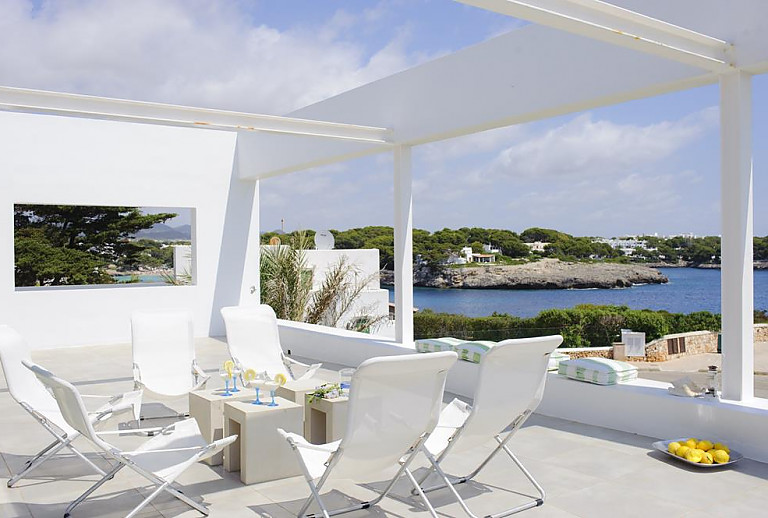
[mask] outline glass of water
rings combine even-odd
[[[339,384],[341,389],[341,396],[348,397],[350,390],[351,380],[355,370],[354,368],[344,368],[339,371],[339,376],[340,380]]]

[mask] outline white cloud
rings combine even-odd
[[[345,35],[351,25],[375,22],[376,10],[355,15],[340,10],[330,16],[326,23],[311,30],[298,26],[281,31],[266,25],[252,25],[250,16],[243,11],[248,3],[195,0],[132,0],[62,0],[43,2],[39,9],[34,10],[31,2],[20,0],[0,0],[0,84],[45,89],[272,113],[284,113],[411,66],[424,56],[407,53],[408,34],[405,30],[378,49],[372,51]]]
[[[544,131],[534,129],[542,124],[523,126],[427,146],[419,156],[423,161],[415,167],[414,202],[421,216],[419,225],[428,227],[480,225],[502,227],[521,230],[530,226],[549,226],[582,235],[630,231],[661,231],[673,221],[682,228],[717,227],[717,217],[710,209],[712,182],[689,162],[682,169],[677,162],[687,153],[686,148],[713,134],[717,124],[717,108],[707,108],[676,120],[640,125],[596,119],[593,114],[582,114]],[[704,203],[697,203],[701,188],[708,193]]]
[[[584,177],[609,175],[633,170],[651,163],[663,160],[716,126],[718,112],[713,107],[675,121],[665,121],[644,126],[621,124],[606,120],[594,121],[591,114],[586,113],[539,136],[514,145],[503,150],[487,173],[491,175],[518,175],[524,177]]]

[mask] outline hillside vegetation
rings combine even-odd
[[[444,229],[433,232],[414,228],[413,236],[414,260],[433,268],[442,267],[451,254],[458,254],[463,247],[470,246],[474,252],[483,252],[483,244],[490,244],[500,249],[496,259],[497,264],[516,264],[544,257],[556,258],[565,261],[603,261],[648,263],[676,265],[682,263],[697,265],[720,264],[720,240],[719,236],[695,237],[675,237],[639,236],[638,240],[646,242],[646,248],[637,248],[631,256],[626,256],[622,251],[588,236],[574,236],[557,230],[534,227],[519,233],[510,230],[473,227],[464,227],[457,229]],[[382,269],[394,269],[394,243],[392,226],[369,226],[344,230],[332,230],[338,249],[376,248],[380,250],[380,265]],[[754,237],[754,260],[768,260],[768,237]],[[527,244],[536,242],[548,243],[543,252],[532,252]],[[267,243],[271,237],[279,235],[273,231],[262,235],[262,242]],[[307,230],[308,237],[312,238],[315,232]]]

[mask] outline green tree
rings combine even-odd
[[[551,243],[563,238],[570,238],[574,237],[568,234],[551,229],[548,229],[536,227],[528,228],[520,234],[520,238],[527,243],[532,243],[538,241],[540,242]]]
[[[144,263],[146,246],[131,239],[138,231],[176,216],[172,213],[145,215],[137,207],[108,206],[14,205],[14,215],[15,253],[16,257],[15,276],[17,286],[110,283],[112,279],[104,273],[104,268],[110,263],[132,266]]]

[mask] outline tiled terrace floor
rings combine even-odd
[[[535,415],[515,437],[512,447],[548,492],[544,506],[526,511],[520,516],[597,518],[604,517],[765,517],[768,506],[768,465],[745,459],[732,469],[695,470],[682,467],[649,450],[654,439]],[[238,475],[198,463],[178,479],[185,493],[209,505],[212,517],[293,517],[309,491],[300,477],[249,486],[241,485]],[[35,474],[10,489],[0,484],[0,517],[20,517],[62,517],[65,506],[97,479],[78,458],[62,458],[45,463]],[[129,345],[37,352],[33,358],[78,385],[84,393],[115,393],[132,388]],[[12,401],[3,381],[0,390],[0,449],[3,461],[0,470],[5,478],[48,441],[47,433]],[[531,489],[506,459],[497,457],[479,477],[477,483],[471,483],[460,490],[480,516],[521,503]],[[143,499],[147,487],[138,476],[123,470],[76,510],[73,517],[122,517]],[[408,487],[400,483],[393,496],[385,498],[380,507],[352,513],[348,516],[429,517],[418,500],[408,497]],[[143,517],[194,517],[200,515],[171,497],[161,497],[144,510]],[[223,360],[227,349],[220,340],[200,340],[197,354],[204,369],[214,371]],[[331,506],[346,502],[351,498],[372,499],[371,488],[349,484],[334,486],[328,499]],[[464,514],[443,490],[431,494],[431,500],[441,516],[458,517]],[[450,472],[469,471],[475,459],[463,456],[447,466]],[[124,448],[143,440],[135,437],[122,437],[114,441]],[[75,443],[84,451],[92,451],[82,438]],[[334,370],[324,369],[320,375],[334,380]],[[215,387],[221,380],[212,378]]]

